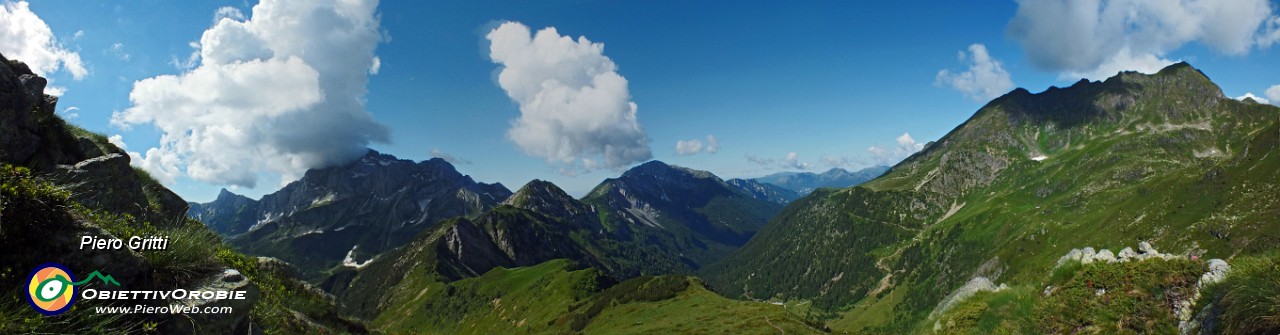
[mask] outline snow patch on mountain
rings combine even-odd
[[[347,253],[342,263],[345,266],[354,268],[358,269],[362,268],[370,263],[378,257],[371,258],[362,262],[358,262],[355,260],[354,253],[358,247],[358,245],[353,245],[352,249]]]

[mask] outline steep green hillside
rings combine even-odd
[[[765,303],[736,301],[721,297],[706,290],[697,279],[676,276],[640,277],[617,284],[595,269],[578,270],[569,260],[554,260],[534,266],[510,269],[496,268],[481,276],[447,283],[425,281],[395,288],[390,308],[372,321],[375,328],[388,333],[506,334],[515,333],[540,334],[580,333],[597,334],[709,333],[728,332],[744,334],[773,334],[783,331],[794,334],[818,333],[778,306]],[[422,273],[409,273],[416,277]]]
[[[591,191],[582,201],[597,210],[606,231],[615,238],[644,246],[653,246],[655,252],[662,252],[680,259],[682,266],[681,272],[688,272],[719,260],[745,243],[781,208],[780,204],[759,199],[743,190],[728,184],[709,172],[668,165],[658,161],[651,161],[628,170],[617,179],[607,179]]]
[[[1199,71],[1182,62],[1151,76],[1128,72],[1101,82],[1080,82],[1066,89],[1052,88],[1038,95],[1019,89],[989,103],[942,139],[892,168],[886,175],[856,188],[819,191],[790,205],[738,252],[702,272],[715,289],[732,297],[809,301],[841,330],[898,333],[916,329],[946,296],[977,276],[1012,286],[1043,287],[1044,276],[1070,249],[1087,247],[1119,249],[1145,241],[1180,255],[1223,259],[1280,248],[1280,230],[1273,221],[1280,215],[1280,108],[1230,99]]]

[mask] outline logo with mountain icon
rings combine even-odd
[[[93,280],[98,279],[105,284],[119,286],[121,285],[111,275],[104,275],[97,271],[93,272],[83,280],[77,281],[66,267],[57,263],[45,263],[35,268],[29,277],[28,292],[28,301],[35,310],[47,316],[59,315],[70,309],[76,299],[76,286],[87,284]]]

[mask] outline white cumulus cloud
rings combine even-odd
[[[1247,92],[1246,94],[1235,98],[1242,101],[1246,99],[1252,99],[1260,103],[1266,104],[1270,103],[1270,100],[1265,98],[1260,97],[1255,95],[1251,92]]]
[[[949,87],[963,93],[970,98],[976,101],[987,101],[999,96],[1011,90],[1014,86],[1009,74],[1003,67],[1001,62],[991,57],[983,44],[973,44],[968,47],[969,52],[960,51],[958,57],[961,61],[968,62],[968,67],[967,71],[955,73],[945,69],[939,71],[935,78],[935,85]]]
[[[245,17],[243,13],[238,8],[227,6],[219,8],[215,11],[213,21],[215,24],[225,18],[238,21],[244,21]]]
[[[1265,92],[1265,94],[1270,101],[1276,103],[1274,104],[1280,105],[1280,85],[1275,85],[1268,88]]]
[[[877,165],[886,165],[891,166],[901,161],[907,157],[923,149],[925,144],[919,143],[908,133],[904,134],[896,138],[896,146],[892,147],[870,146],[867,150],[871,155]]]
[[[1280,22],[1268,0],[1202,0],[1158,1],[1136,0],[1017,0],[1018,10],[1006,29],[1008,35],[1023,46],[1031,62],[1042,68],[1062,73],[1064,77],[1084,77],[1092,79],[1102,79],[1123,70],[1153,72],[1172,62],[1165,58],[1169,53],[1193,41],[1226,55],[1243,55],[1255,46],[1266,47],[1280,39]]]
[[[127,144],[123,140],[122,135],[116,134],[108,137],[108,142],[124,150],[128,150]]]
[[[677,155],[692,155],[704,152],[709,153],[716,153],[719,149],[719,140],[713,135],[708,135],[704,144],[703,140],[698,139],[684,140],[678,140],[675,147]]]
[[[368,73],[381,37],[375,1],[321,0],[299,1],[264,0],[253,8],[251,18],[220,8],[216,22],[195,45],[199,62],[183,74],[158,76],[137,81],[129,97],[133,106],[112,115],[112,123],[123,128],[148,123],[162,131],[159,148],[150,148],[143,154],[133,152],[134,163],[169,183],[181,175],[205,182],[254,188],[260,173],[281,175],[282,181],[295,179],[308,169],[343,163],[362,155],[370,142],[387,142],[389,129],[373,120],[364,103]]]
[[[692,140],[678,140],[676,144],[676,153],[679,155],[691,155],[696,154],[702,152],[703,145],[701,140],[694,139]]]
[[[617,65],[604,54],[604,44],[590,41],[584,36],[575,39],[560,35],[554,27],[544,28],[533,35],[527,26],[517,22],[506,22],[489,32],[486,37],[490,43],[490,59],[501,66],[497,83],[519,107],[521,116],[514,121],[506,136],[527,154],[542,158],[560,167],[561,172],[577,169],[588,170],[595,166],[617,169],[650,159],[649,139],[637,119],[637,105],[631,101],[627,80],[617,72]]]
[[[61,69],[71,74],[74,79],[79,80],[86,76],[88,72],[81,60],[79,53],[66,49],[56,38],[50,27],[38,16],[30,10],[28,2],[24,1],[14,2],[4,1],[0,8],[0,54],[11,60],[19,60],[27,64],[35,74],[48,78],[48,74]],[[51,82],[44,93],[60,97],[65,91],[64,87],[54,86]],[[72,38],[77,38],[82,34],[78,32]]]

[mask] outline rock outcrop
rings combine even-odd
[[[1082,264],[1088,264],[1096,262],[1114,263],[1118,262],[1139,261],[1151,259],[1169,259],[1178,258],[1184,256],[1172,254],[1161,253],[1148,242],[1144,241],[1139,243],[1139,251],[1135,252],[1132,248],[1128,247],[1123,248],[1116,255],[1107,249],[1103,249],[1096,251],[1091,247],[1086,247],[1079,249],[1073,249],[1059,259],[1054,267],[1059,267],[1068,262],[1079,262]]]
[[[50,175],[71,191],[72,198],[83,205],[113,213],[126,214],[163,226],[180,224],[187,209],[181,198],[156,182],[142,176],[130,166],[130,160],[125,151],[111,144],[102,136],[86,132],[67,124],[55,115],[58,98],[44,93],[48,80],[33,74],[25,64],[0,57],[0,100],[0,161],[31,168]]]
[[[210,292],[225,291],[230,292],[245,291],[244,299],[225,298],[195,299],[180,300],[171,305],[201,311],[197,313],[175,315],[171,320],[163,323],[164,327],[160,332],[168,334],[246,334],[261,333],[250,323],[250,312],[261,295],[259,288],[236,269],[227,268],[203,281],[200,285],[187,289],[187,292]],[[226,313],[204,313],[214,311],[226,311]]]
[[[0,205],[0,287],[26,286],[25,279],[13,274],[24,273],[47,261],[64,265],[76,276],[85,276],[95,271],[111,280],[87,282],[87,287],[101,291],[124,290],[163,290],[168,285],[181,285],[162,274],[187,264],[164,264],[177,256],[146,254],[159,251],[135,251],[127,247],[111,248],[84,248],[81,243],[85,238],[128,241],[131,236],[117,236],[156,229],[171,229],[189,223],[185,218],[186,204],[180,197],[130,165],[129,156],[105,138],[68,124],[55,114],[57,98],[43,93],[48,81],[34,74],[26,65],[0,56],[0,159],[5,171],[0,177],[5,186]],[[84,310],[52,325],[38,323],[33,327],[52,327],[55,332],[129,332],[134,322],[152,322],[167,334],[248,333],[251,328],[249,314],[259,294],[256,285],[232,268],[201,278],[205,269],[181,268],[185,275],[194,276],[202,285],[188,288],[189,291],[232,290],[250,291],[248,300],[132,300],[128,303],[156,306],[187,302],[198,308],[218,306],[232,307],[232,313],[137,314],[97,326],[80,324],[91,318],[92,312]],[[86,309],[98,306],[113,306],[116,301],[79,301],[76,307]],[[216,240],[194,242],[217,244]],[[80,327],[120,327],[105,329]]]

